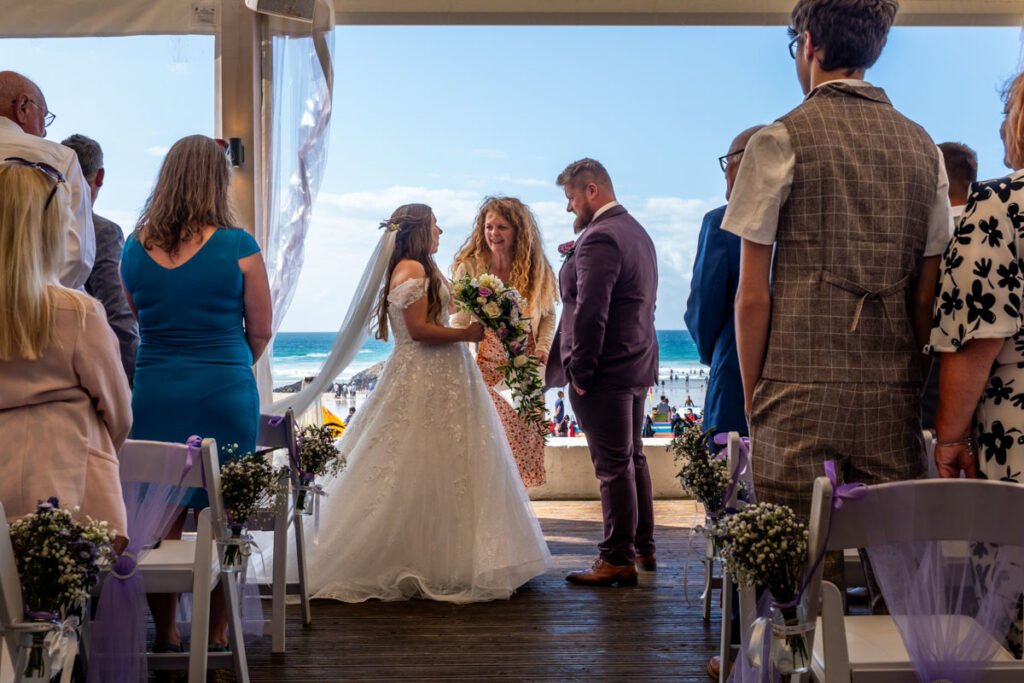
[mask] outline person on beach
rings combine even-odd
[[[544,254],[541,235],[532,211],[518,199],[509,197],[487,197],[481,205],[474,223],[474,229],[456,256],[453,265],[453,280],[490,273],[516,289],[526,300],[526,316],[531,319],[531,331],[526,351],[543,365],[547,363],[555,328],[555,306],[558,296],[557,283],[551,266]],[[508,363],[507,354],[494,331],[488,329],[478,347],[476,358],[501,420],[524,484],[529,488],[543,485],[546,480],[544,460],[545,440],[534,426],[525,420],[499,392],[504,386],[504,373],[498,369]],[[469,313],[457,313],[452,320],[453,327],[464,327],[473,319]]]
[[[328,482],[320,513],[324,521],[321,544],[309,547],[310,592],[314,597],[350,602],[420,598],[456,603],[507,599],[523,584],[546,571],[551,556],[524,488],[493,401],[465,342],[480,342],[484,335],[480,322],[457,328],[448,326],[451,292],[434,259],[442,232],[429,205],[411,204],[400,207],[382,225],[384,232],[368,272],[384,272],[383,278],[368,285],[380,289],[375,322],[378,339],[394,338],[394,349],[371,392],[339,446],[348,465],[339,477]],[[395,405],[403,405],[403,424],[397,430],[393,421]]]
[[[568,211],[575,214],[574,228],[578,238],[559,249],[566,257],[559,274],[563,311],[545,378],[548,386],[570,385],[570,402],[585,431],[590,453],[600,485],[605,538],[599,545],[600,556],[589,569],[568,574],[567,580],[575,584],[597,586],[637,584],[637,566],[646,571],[656,571],[652,486],[641,437],[644,410],[649,388],[658,381],[658,342],[654,327],[658,277],[656,248],[645,230],[616,200],[611,178],[603,165],[589,157],[570,164],[558,177],[557,184],[564,189]]]
[[[789,505],[799,515],[808,515],[814,479],[822,474],[824,460],[835,460],[841,480],[872,484],[917,477],[922,472],[923,443],[920,422],[920,389],[928,359],[921,352],[928,338],[940,257],[948,240],[951,223],[943,156],[923,128],[896,111],[883,90],[865,81],[864,74],[880,55],[898,8],[896,0],[798,0],[792,12],[789,48],[806,98],[798,107],[753,135],[747,144],[723,222],[723,229],[742,238],[736,321],[738,352],[752,441],[754,486],[758,500]]]

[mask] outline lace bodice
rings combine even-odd
[[[427,289],[429,285],[429,278],[411,278],[392,288],[388,294],[389,308],[388,312],[389,322],[394,334],[395,344],[408,343],[412,341],[405,323],[402,311],[423,297],[427,296]],[[448,287],[441,287],[440,293],[441,299],[441,308],[440,319],[435,322],[446,327],[449,321],[448,307],[450,297]]]

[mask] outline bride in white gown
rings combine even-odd
[[[460,603],[509,598],[519,586],[545,571],[551,558],[486,387],[464,341],[479,341],[483,330],[478,323],[465,329],[447,328],[451,295],[432,258],[441,232],[429,206],[414,204],[398,208],[385,227],[393,233],[394,250],[389,260],[378,310],[378,336],[387,339],[389,323],[394,337],[394,350],[365,404],[350,423],[339,445],[348,462],[346,470],[326,486],[328,496],[323,499],[320,544],[309,548],[309,568],[312,596],[356,603],[370,599],[401,600],[416,597]]]

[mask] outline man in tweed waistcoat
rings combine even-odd
[[[920,421],[920,389],[928,365],[920,352],[927,340],[940,256],[951,232],[947,182],[941,154],[923,128],[897,112],[883,90],[864,81],[864,73],[878,58],[897,10],[897,0],[798,0],[792,14],[790,50],[806,97],[802,104],[754,136],[747,146],[722,228],[743,238],[736,308],[737,341],[752,443],[755,492],[759,500],[789,505],[804,518],[809,512],[813,479],[823,474],[823,461],[835,460],[842,479],[870,484],[917,477],[922,473],[923,455]]]

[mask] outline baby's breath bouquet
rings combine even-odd
[[[727,569],[740,585],[749,587],[760,586],[769,589],[774,600],[773,608],[778,610],[784,623],[780,629],[787,645],[790,667],[809,664],[809,653],[798,613],[798,600],[802,571],[807,555],[808,532],[806,526],[788,506],[760,502],[749,505],[742,510],[717,521],[709,527],[708,533],[715,540]]]
[[[296,509],[306,510],[306,497],[316,477],[339,474],[347,463],[340,455],[332,430],[328,426],[309,425],[301,430],[298,437],[299,447],[299,479],[302,484],[296,499]]]
[[[475,277],[467,276],[453,283],[453,291],[459,310],[471,313],[486,328],[493,330],[506,352],[509,364],[497,368],[505,374],[505,381],[512,393],[518,413],[529,422],[533,424],[541,435],[546,437],[549,430],[546,415],[539,361],[527,353],[527,344],[531,328],[529,319],[522,316],[526,303],[517,290],[506,286],[499,278],[487,273]]]
[[[70,618],[78,619],[98,580],[101,569],[112,560],[115,535],[107,523],[86,517],[84,521],[74,521],[71,510],[61,509],[57,497],[38,504],[36,511],[13,522],[9,530],[21,584],[26,615],[32,620],[53,622],[55,627]],[[48,634],[44,632],[33,633],[33,645],[29,655],[25,674],[29,679],[45,672],[43,643]]]
[[[229,445],[224,449],[231,459],[221,465],[220,472],[222,494],[233,540],[242,539],[245,526],[253,515],[259,510],[271,506],[277,493],[278,474],[263,453],[247,453],[237,458],[233,457],[235,446]],[[240,563],[243,550],[248,545],[241,543],[234,543],[225,548],[224,564],[233,567]]]
[[[730,475],[725,457],[718,457],[712,447],[712,438],[715,431],[713,427],[704,433],[699,422],[685,422],[668,447],[674,454],[674,459],[677,464],[681,461],[682,465],[677,475],[684,489],[697,500],[702,503],[708,516],[714,518],[720,514],[725,503],[725,495],[730,483]]]

